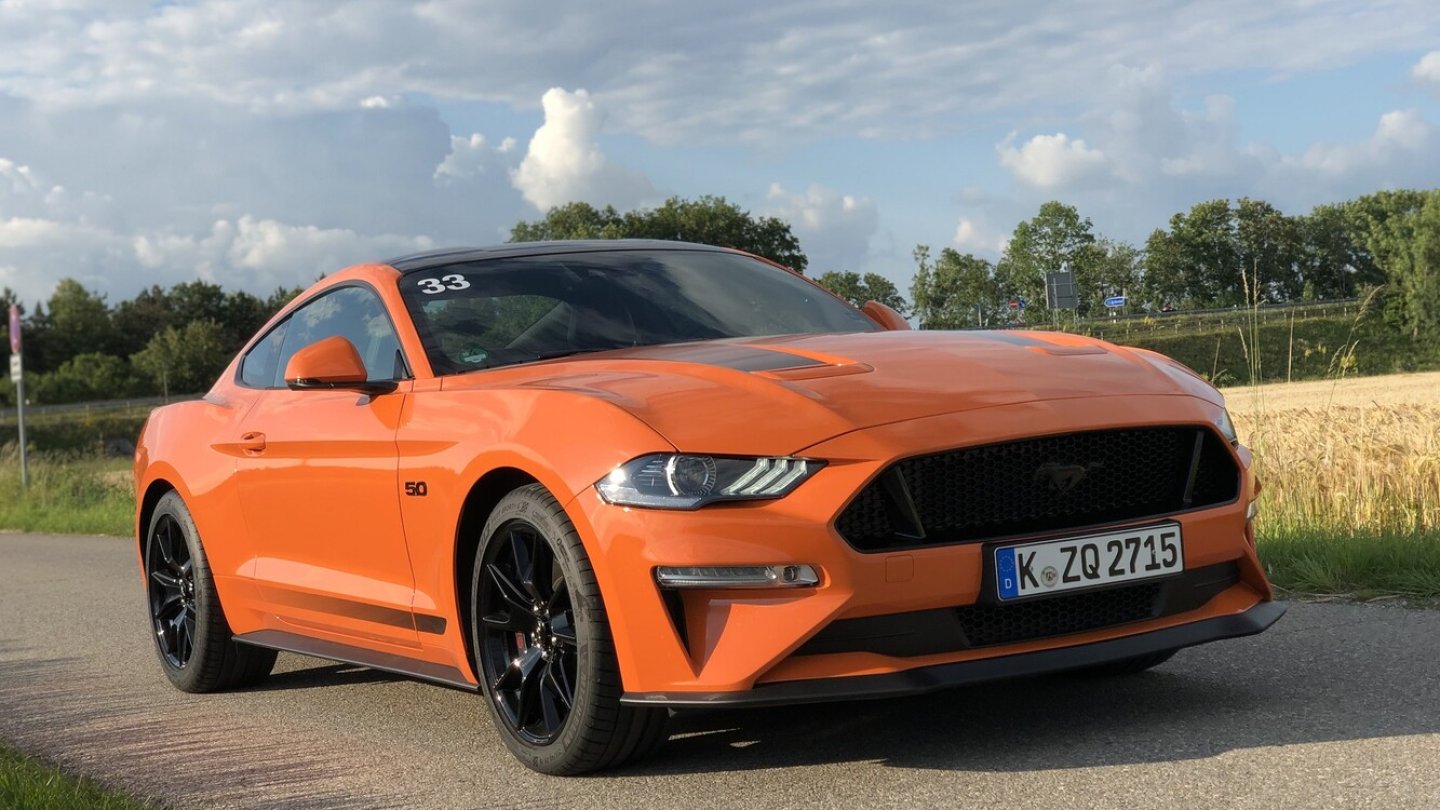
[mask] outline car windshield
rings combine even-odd
[[[436,374],[447,374],[595,351],[700,340],[810,333],[875,331],[878,327],[856,310],[795,275],[744,255],[714,251],[634,250],[477,260],[440,266],[406,274],[400,281],[402,294]]]

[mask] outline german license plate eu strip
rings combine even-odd
[[[1179,523],[1166,523],[1110,533],[997,547],[994,551],[997,592],[1002,601],[1169,575],[1184,570],[1183,545]]]

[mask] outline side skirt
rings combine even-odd
[[[256,646],[306,655],[393,673],[469,692],[479,692],[479,686],[468,682],[460,670],[451,667],[296,634],[278,630],[267,629],[234,636],[235,641]]]

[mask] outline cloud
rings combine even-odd
[[[832,270],[854,270],[864,265],[870,250],[870,243],[878,228],[879,218],[875,203],[867,198],[840,192],[814,182],[803,192],[787,192],[780,183],[772,183],[767,193],[767,215],[775,216],[788,222],[806,254],[810,266],[807,272],[814,276]]]
[[[985,221],[965,216],[958,219],[951,241],[953,246],[963,251],[976,253],[987,256],[1001,254],[1009,240],[1008,235],[1000,233]]]
[[[610,163],[595,141],[605,116],[584,89],[572,93],[558,87],[549,89],[542,98],[545,121],[530,140],[525,157],[511,176],[513,184],[531,204],[542,211],[571,202],[581,201],[593,204],[612,204],[622,208],[632,207],[656,194],[645,176]]]
[[[611,111],[613,128],[664,143],[774,141],[795,135],[881,137],[955,131],[978,122],[1092,95],[1114,64],[1164,64],[1177,79],[1247,71],[1269,77],[1344,67],[1380,54],[1412,53],[1435,45],[1437,25],[1429,0],[1398,0],[1357,10],[1352,0],[1258,3],[1248,0],[1216,0],[1202,4],[1102,2],[1087,5],[1082,19],[1061,1],[1000,5],[970,0],[905,4],[803,0],[780,5],[754,0],[712,7],[620,0],[603,5],[561,0],[546,15],[536,15],[532,4],[468,0],[428,0],[421,2],[276,3],[265,0],[177,3],[128,0],[47,3],[7,1],[0,33],[0,91],[58,106],[196,98],[256,110],[299,111],[355,107],[367,100],[420,96],[531,107],[547,88],[584,86]]]
[[[306,286],[321,276],[361,261],[374,261],[435,247],[428,237],[411,237],[387,234],[370,235],[339,228],[326,229],[243,216],[235,220],[217,220],[205,235],[139,235],[131,239],[135,260],[148,269],[170,275],[190,269],[200,278],[234,288],[238,277],[245,279],[245,286],[264,290],[282,286]]]
[[[467,138],[451,135],[451,151],[435,169],[434,175],[437,180],[449,181],[471,178],[503,168],[508,172],[514,165],[511,159],[515,152],[516,142],[512,137],[505,137],[498,146],[491,147],[483,134],[474,133]]]
[[[1282,162],[1287,169],[1330,178],[1366,177],[1368,182],[1424,163],[1436,148],[1436,128],[1430,124],[1414,109],[1387,112],[1382,115],[1373,134],[1364,141],[1339,144],[1317,143],[1298,156],[1287,156]],[[1433,167],[1436,161],[1431,156],[1428,161]]]
[[[1021,180],[1038,188],[1053,190],[1064,190],[1096,185],[1103,183],[1108,173],[1106,156],[1101,150],[1088,147],[1084,140],[1071,138],[1063,133],[1035,136],[1018,148],[1013,146],[1016,135],[1012,133],[997,148],[1000,165],[1009,169]]]
[[[1426,53],[1412,69],[1412,76],[1419,80],[1430,82],[1440,83],[1440,50]]]

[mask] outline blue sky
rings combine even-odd
[[[677,3],[477,0],[327,2],[90,0],[0,0],[0,283],[35,301],[68,275],[119,300],[145,286],[202,278],[258,292],[309,281],[346,264],[434,246],[499,242],[513,223],[570,199],[631,209],[670,197],[720,194],[753,211],[790,220],[817,273],[834,268],[881,272],[908,289],[918,242],[997,258],[1014,226],[1051,198],[1075,204],[1103,235],[1139,243],[1177,211],[1211,197],[1260,196],[1293,213],[1385,187],[1440,187],[1440,16],[1421,0],[1373,2],[1213,0],[1204,3],[1056,2],[985,3],[930,0]]]

